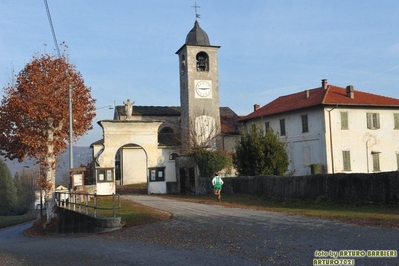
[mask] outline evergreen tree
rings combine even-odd
[[[14,181],[17,193],[17,202],[15,206],[15,210],[16,214],[23,214],[32,210],[33,204],[35,199],[34,188],[34,177],[35,175],[30,171],[26,172],[24,169],[20,175],[18,172],[14,175]]]
[[[211,151],[203,147],[198,147],[192,150],[188,155],[193,156],[198,166],[200,173],[200,177],[213,177],[215,173],[231,165],[231,159],[221,151]]]
[[[13,180],[12,176],[8,167],[2,159],[0,157],[0,215],[6,215],[11,213],[12,212],[17,201],[17,197],[16,190]]]
[[[236,146],[236,152],[233,156],[233,164],[240,175],[248,176],[265,175],[284,175],[288,169],[289,163],[289,159],[286,150],[286,144],[279,140],[279,136],[270,129],[264,134],[263,130],[252,124],[249,130],[243,131],[241,133],[241,137]]]

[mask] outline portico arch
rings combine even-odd
[[[121,146],[122,147],[131,144],[139,146],[143,149],[146,155],[146,169],[156,167],[158,158],[162,156],[162,152],[158,147],[158,132],[159,126],[163,123],[160,121],[143,121],[121,120],[105,120],[97,122],[103,130],[103,147],[101,153],[95,158],[96,162],[96,170],[103,168],[112,169],[115,177],[115,156]],[[166,186],[165,182],[148,182],[148,170],[146,171],[148,186],[148,193],[166,193]],[[115,181],[108,183],[97,183],[97,194],[110,194],[116,192]]]

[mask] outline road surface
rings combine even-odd
[[[364,251],[376,255],[371,250],[385,251],[386,253],[377,253],[391,255],[399,249],[399,230],[392,228],[369,227],[286,214],[235,208],[186,202],[145,195],[125,195],[124,198],[152,207],[172,213],[174,218],[171,220],[99,235],[28,236],[22,234],[23,229],[31,226],[26,224],[0,231],[0,263],[13,265],[172,265],[313,265],[313,259],[325,260],[333,259],[328,251]],[[354,262],[358,265],[399,265],[399,258],[385,258],[355,257],[346,257],[348,263]],[[347,253],[348,256],[356,253]]]

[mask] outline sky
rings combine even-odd
[[[252,112],[254,104],[264,105],[280,96],[320,87],[322,79],[327,79],[329,84],[344,87],[351,85],[357,90],[395,98],[399,98],[399,1],[395,0],[247,0],[204,0],[200,1],[176,0],[107,0],[47,0],[58,44],[65,42],[68,47],[67,53],[70,61],[82,75],[96,102],[97,115],[93,122],[93,129],[76,142],[76,146],[87,146],[102,138],[102,130],[96,122],[113,118],[113,111],[105,106],[122,105],[128,98],[137,105],[152,106],[180,106],[179,64],[176,52],[184,43],[186,36],[193,26],[196,18],[194,5],[200,6],[197,11],[201,28],[207,32],[211,45],[221,46],[218,52],[220,106],[229,107],[239,115],[246,115]],[[32,55],[45,53],[56,55],[56,48],[51,31],[44,2],[40,0],[2,0],[0,4],[0,87],[4,87],[11,81],[13,71],[17,73],[32,60]]]

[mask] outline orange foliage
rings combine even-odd
[[[18,158],[21,162],[27,156],[33,158],[44,158],[48,152],[46,128],[48,119],[52,117],[54,128],[63,125],[61,129],[54,132],[54,156],[58,155],[65,149],[69,139],[69,88],[72,87],[73,119],[73,131],[75,140],[86,133],[91,127],[92,121],[95,116],[95,100],[91,96],[91,89],[85,86],[82,76],[76,69],[74,65],[68,63],[64,54],[61,58],[47,55],[35,56],[16,77],[16,84],[10,84],[5,88],[0,107],[0,146],[1,154],[10,159]]]

